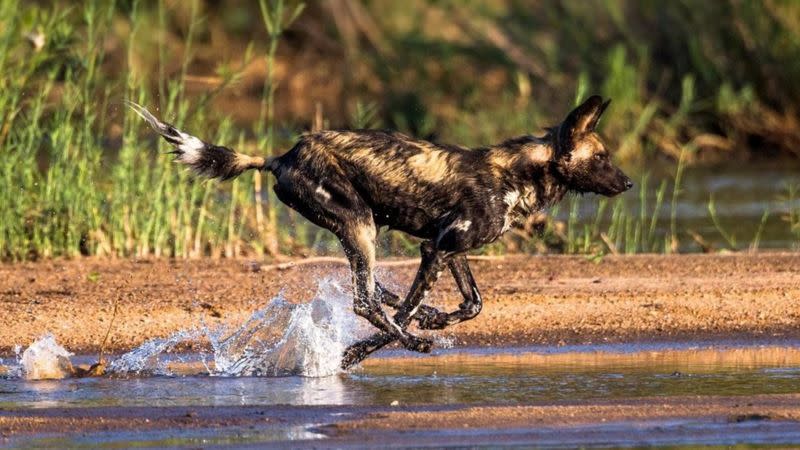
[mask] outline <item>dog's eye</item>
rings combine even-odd
[[[601,154],[595,154],[594,157],[596,160],[601,161],[605,159],[605,155]]]

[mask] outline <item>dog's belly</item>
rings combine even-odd
[[[422,239],[432,239],[437,235],[441,217],[417,206],[392,204],[387,205],[372,205],[374,220],[377,226],[401,231]]]

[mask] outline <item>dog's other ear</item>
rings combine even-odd
[[[563,146],[562,151],[568,151],[576,136],[586,132],[594,131],[595,128],[601,116],[610,103],[610,100],[604,102],[600,96],[593,95],[569,113],[567,117],[560,126],[558,136],[560,145]]]

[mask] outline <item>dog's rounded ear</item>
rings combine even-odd
[[[587,132],[594,131],[601,116],[610,103],[610,100],[604,102],[602,98],[597,95],[593,95],[569,113],[566,118],[559,127],[558,140],[561,147],[560,151],[568,151],[572,146],[576,137],[581,134]]]

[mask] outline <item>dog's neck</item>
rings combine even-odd
[[[526,214],[548,208],[559,202],[568,191],[568,186],[565,180],[560,176],[555,163],[556,145],[553,133],[549,133],[543,137],[525,136],[511,139],[490,148],[488,152],[488,159],[493,168],[493,172],[499,177],[506,190],[503,195],[509,194],[509,199],[519,198],[515,203],[519,214]]]

